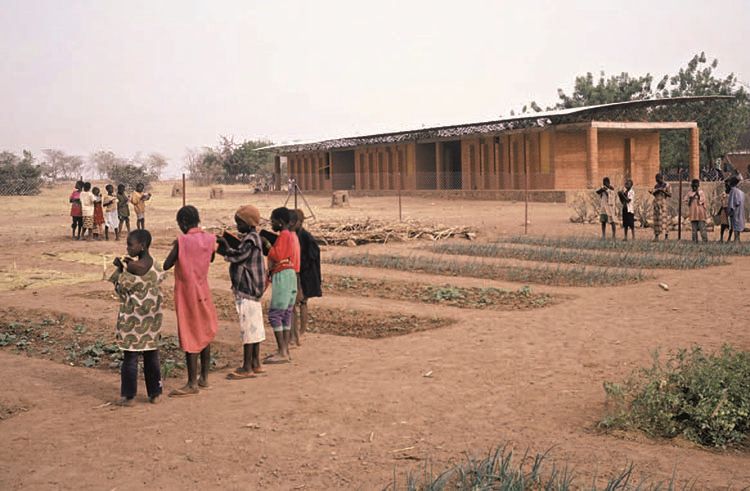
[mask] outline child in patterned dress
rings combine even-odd
[[[162,295],[159,287],[163,277],[162,270],[149,253],[151,234],[146,230],[136,230],[127,235],[127,257],[123,260],[116,258],[113,263],[116,269],[110,279],[121,302],[116,325],[116,341],[123,354],[123,360],[121,368],[121,398],[117,404],[125,406],[133,405],[137,389],[138,358],[141,353],[144,359],[143,368],[149,402],[157,403],[162,392],[158,345],[162,320]]]

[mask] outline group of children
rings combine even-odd
[[[70,213],[72,220],[72,240],[79,240],[109,240],[110,231],[115,234],[115,240],[119,240],[123,224],[130,233],[130,204],[132,204],[137,217],[136,229],[145,229],[145,204],[150,198],[150,194],[145,192],[143,183],[138,183],[133,193],[127,196],[125,185],[119,183],[116,194],[112,184],[107,184],[105,188],[106,194],[102,193],[99,187],[92,187],[91,183],[79,180],[75,183],[75,187],[69,198],[71,206]]]
[[[606,239],[607,224],[611,226],[613,241],[616,236],[616,224],[615,213],[618,199],[622,209],[622,225],[624,233],[624,241],[628,240],[628,230],[631,230],[631,238],[635,240],[635,225],[634,204],[635,196],[632,179],[627,179],[623,188],[618,191],[612,186],[609,178],[605,177],[601,188],[596,191],[600,200],[600,217],[602,240]],[[745,226],[744,193],[738,186],[740,180],[734,176],[724,182],[725,189],[721,197],[720,205],[714,216],[715,223],[720,226],[720,241],[724,242],[724,234],[728,230],[728,240],[740,241],[740,235]],[[708,242],[706,222],[709,215],[705,193],[700,188],[700,181],[694,178],[691,182],[691,190],[684,196],[684,201],[688,208],[688,218],[691,224],[692,241],[697,243],[699,233],[703,242]],[[666,241],[669,236],[669,225],[668,200],[672,195],[671,186],[666,182],[661,174],[657,174],[655,178],[656,182],[653,188],[647,191],[653,196],[653,225],[654,241],[658,241],[663,233]]]
[[[243,346],[243,364],[226,376],[231,380],[252,378],[264,372],[263,364],[286,363],[292,360],[288,349],[292,343],[300,344],[299,337],[307,328],[306,298],[321,296],[319,248],[313,236],[303,228],[304,214],[299,210],[290,210],[284,207],[272,210],[270,219],[273,231],[258,230],[261,220],[259,209],[252,205],[239,207],[234,216],[239,236],[226,232],[219,236],[204,231],[200,226],[199,211],[189,204],[177,212],[177,223],[182,233],[175,241],[161,268],[148,253],[152,235],[145,229],[134,230],[127,236],[127,258],[113,261],[116,269],[111,278],[121,302],[116,325],[116,340],[124,355],[121,371],[121,405],[132,406],[136,394],[137,362],[140,352],[144,359],[144,373],[149,402],[158,402],[162,390],[157,343],[162,321],[162,296],[160,287],[165,271],[175,267],[174,299],[180,345],[186,356],[187,382],[184,387],[171,391],[169,395],[174,397],[194,395],[207,386],[211,360],[210,345],[218,331],[218,319],[208,280],[209,267],[218,252],[229,264],[229,274],[240,325],[240,333]],[[260,343],[266,340],[261,299],[269,284],[272,289],[268,316],[278,349],[261,363]]]

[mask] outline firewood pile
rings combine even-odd
[[[469,227],[461,226],[428,225],[413,221],[399,222],[390,222],[368,219],[361,221],[333,222],[319,222],[311,224],[307,227],[320,243],[328,245],[342,245],[353,246],[371,243],[403,242],[413,240],[427,240],[434,241],[443,240],[453,237],[459,237],[473,240],[476,236],[476,232]]]

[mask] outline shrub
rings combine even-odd
[[[750,352],[740,351],[727,346],[715,354],[706,354],[699,346],[689,350],[681,350],[669,356],[665,364],[661,362],[658,352],[654,353],[652,367],[634,371],[623,384],[605,382],[604,387],[607,397],[608,413],[599,425],[603,428],[639,429],[652,436],[672,438],[680,435],[704,446],[721,447],[738,444],[750,437]]]
[[[147,188],[153,179],[154,180],[159,177],[153,173],[148,171],[145,167],[132,164],[124,164],[111,167],[107,174],[109,179],[116,184],[124,184],[127,189],[134,189],[138,183],[143,183]]]
[[[34,164],[34,158],[30,152],[24,150],[22,158],[10,152],[0,152],[0,195],[34,195],[39,194],[42,182],[41,178],[42,170],[39,166]]]

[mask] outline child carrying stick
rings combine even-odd
[[[123,360],[121,368],[121,398],[118,405],[129,406],[133,404],[137,389],[138,358],[142,353],[144,361],[143,368],[149,402],[157,403],[162,392],[158,345],[162,320],[160,284],[164,275],[149,253],[151,234],[145,230],[136,230],[127,236],[127,257],[123,261],[117,257],[113,263],[117,268],[110,278],[121,301],[116,327],[116,341],[123,354]]]
[[[260,213],[254,205],[241,206],[236,212],[235,219],[238,231],[243,235],[239,243],[230,244],[225,237],[216,237],[220,246],[217,252],[223,255],[230,264],[229,273],[235,298],[235,304],[240,320],[240,330],[243,346],[243,365],[227,375],[228,380],[251,378],[264,371],[261,367],[260,356],[260,343],[265,340],[262,306],[260,301],[265,289],[265,268],[261,240],[256,228],[260,222]]]
[[[175,266],[175,279],[174,294],[180,346],[186,353],[188,380],[184,387],[170,392],[171,397],[199,394],[199,387],[208,388],[208,374],[210,366],[210,344],[216,335],[218,324],[217,314],[212,299],[208,279],[209,265],[213,262],[216,246],[216,237],[200,228],[200,219],[198,210],[190,204],[181,208],[177,214],[177,223],[183,234],[173,243],[173,247],[165,261],[163,269],[168,270]],[[200,378],[198,381],[198,360],[200,356]]]

